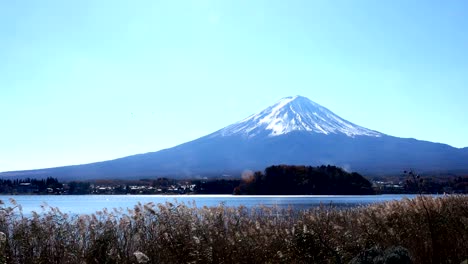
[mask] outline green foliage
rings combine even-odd
[[[298,166],[280,165],[267,167],[264,173],[256,172],[253,176],[242,183],[235,191],[236,194],[254,194],[265,195],[269,194],[278,195],[307,195],[312,194],[316,195],[325,194],[341,194],[345,195],[358,194],[373,194],[373,190],[370,182],[359,174],[354,172],[349,173],[338,167],[329,165],[317,167],[305,166]]]
[[[195,189],[197,194],[232,194],[235,187],[239,186],[239,185],[241,181],[239,180],[234,180],[218,179],[216,180],[196,181],[194,182],[196,185]]]
[[[69,185],[68,194],[73,194],[78,195],[89,194],[90,190],[90,183],[86,182],[78,182],[72,181],[74,182],[70,182]]]
[[[10,180],[8,179],[0,179],[0,193],[35,193],[39,194],[52,193],[61,193],[63,190],[63,184],[59,182],[56,178],[49,177],[44,179],[30,179],[32,178]]]

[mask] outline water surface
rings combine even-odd
[[[24,213],[29,214],[33,211],[42,212],[41,205],[47,205],[51,207],[57,207],[63,212],[74,214],[90,214],[105,208],[110,209],[116,208],[131,209],[139,202],[144,204],[151,202],[155,203],[176,202],[188,204],[193,202],[197,207],[208,206],[217,206],[221,204],[228,206],[238,206],[242,205],[248,207],[263,205],[268,206],[291,207],[297,209],[307,209],[315,206],[326,205],[350,207],[388,201],[403,199],[405,197],[412,198],[416,195],[358,195],[354,196],[334,195],[282,196],[244,196],[222,195],[59,195],[55,196],[51,195],[0,195],[0,199],[6,203],[6,206],[12,206],[8,199],[12,198],[21,206]]]

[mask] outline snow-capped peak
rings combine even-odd
[[[296,96],[292,97],[287,97],[282,99],[275,104],[257,114],[252,115],[213,134],[213,136],[225,136],[240,135],[248,137],[254,137],[265,133],[269,136],[277,136],[286,134],[295,131],[305,131],[313,133],[330,134],[344,134],[351,137],[358,136],[366,136],[379,137],[384,134],[354,124],[341,118],[326,108],[302,96]]]

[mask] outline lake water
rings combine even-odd
[[[302,196],[244,196],[222,195],[65,195],[61,196],[29,195],[0,195],[0,199],[8,206],[13,206],[8,199],[12,198],[22,207],[24,214],[29,215],[32,211],[41,212],[41,205],[47,205],[51,207],[58,207],[63,212],[74,214],[90,214],[105,208],[109,209],[118,208],[132,208],[139,202],[143,204],[150,202],[156,203],[175,202],[188,204],[194,202],[197,207],[208,206],[217,206],[221,204],[228,206],[238,206],[243,205],[247,207],[262,205],[268,206],[291,207],[298,209],[305,209],[320,205],[322,204],[349,207],[394,200],[399,200],[405,197],[412,198],[416,195],[386,195],[364,196],[339,196],[335,195],[329,196],[320,195]]]

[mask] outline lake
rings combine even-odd
[[[61,196],[45,195],[0,195],[0,199],[6,203],[6,206],[12,206],[8,199],[12,198],[21,206],[25,215],[29,215],[32,211],[41,212],[41,205],[47,205],[51,207],[58,207],[62,212],[74,214],[90,214],[105,208],[109,209],[118,208],[132,208],[139,202],[144,204],[151,202],[155,203],[176,202],[188,204],[194,202],[197,207],[208,206],[217,206],[221,204],[228,206],[238,206],[243,205],[247,207],[262,205],[268,206],[291,207],[298,209],[307,209],[321,204],[328,205],[333,205],[343,207],[350,207],[375,203],[402,199],[405,197],[412,198],[417,195],[380,195],[366,196],[358,195],[354,196],[334,195],[284,196],[244,196],[222,195],[65,195]]]

